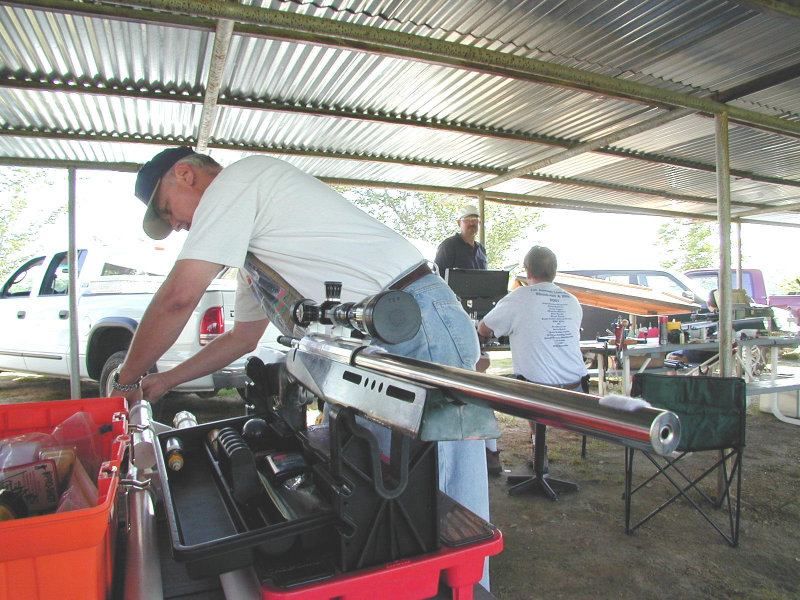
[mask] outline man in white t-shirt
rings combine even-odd
[[[514,372],[528,381],[573,390],[581,391],[583,379],[587,374],[580,347],[580,326],[582,318],[582,309],[576,298],[553,283],[557,270],[557,258],[551,250],[542,246],[534,246],[527,253],[524,260],[528,284],[515,289],[497,303],[478,325],[478,335],[487,340],[493,337],[509,336]],[[532,434],[534,428],[531,421]]]
[[[479,356],[478,339],[470,319],[447,284],[429,268],[418,250],[401,236],[358,208],[331,188],[282,160],[261,156],[249,156],[223,169],[217,162],[184,146],[162,151],[142,167],[137,176],[135,195],[147,206],[142,228],[153,239],[164,239],[174,230],[190,231],[176,264],[154,297],[139,324],[123,365],[113,378],[116,389],[132,401],[144,396],[153,401],[180,383],[211,373],[255,349],[270,320],[287,336],[295,332],[288,315],[292,308],[286,298],[299,297],[324,300],[324,281],[341,281],[343,302],[357,301],[386,289],[401,289],[412,295],[420,307],[423,322],[417,335],[407,342],[383,346],[392,353],[473,370]],[[177,338],[209,284],[224,266],[239,267],[234,326],[175,369],[142,377]],[[488,521],[488,481],[482,440],[440,442],[440,489]]]

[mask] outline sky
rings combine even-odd
[[[536,242],[550,247],[557,255],[560,269],[635,268],[660,268],[661,250],[654,243],[658,236],[658,229],[665,222],[665,218],[634,215],[617,215],[550,209],[541,211],[548,228],[530,237]],[[742,268],[757,268],[763,271],[769,293],[777,293],[781,283],[787,279],[800,275],[800,264],[797,257],[799,228],[744,224],[741,228],[743,260]]]
[[[560,269],[623,268],[661,268],[659,250],[655,243],[659,226],[666,220],[659,217],[589,213],[571,210],[540,209],[541,222],[547,226],[542,230],[531,232],[519,245],[519,256],[510,258],[521,262],[525,250],[535,243],[550,247],[557,254]],[[177,255],[186,233],[172,234],[162,242],[152,242],[140,229],[145,206],[133,196],[135,174],[100,171],[79,171],[77,186],[77,235],[80,245],[99,244],[133,252],[152,251],[169,259]],[[745,256],[743,266],[763,270],[769,293],[780,293],[779,286],[786,279],[800,275],[796,249],[799,230],[795,228],[744,224],[742,228],[743,251]],[[32,220],[66,201],[67,195],[66,177],[57,173],[55,185],[32,187],[28,193]],[[67,230],[65,217],[60,221],[44,229],[37,240],[43,251],[67,248]],[[436,245],[421,243],[421,251],[432,260]],[[10,200],[0,194],[0,208]]]

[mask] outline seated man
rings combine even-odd
[[[582,309],[576,297],[553,284],[557,269],[557,258],[551,250],[542,246],[534,246],[527,253],[524,260],[528,284],[515,289],[497,303],[478,325],[478,335],[484,341],[494,337],[509,335],[514,372],[519,377],[531,382],[582,392],[587,371],[580,348],[580,328],[582,317]],[[532,434],[535,425],[530,422]]]

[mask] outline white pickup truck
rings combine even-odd
[[[69,333],[68,268],[67,251],[30,259],[12,273],[0,290],[0,370],[69,377]],[[106,251],[94,250],[78,250],[78,325],[80,378],[99,382],[101,395],[111,396],[110,375],[122,362],[141,317],[164,278],[164,274],[115,263]],[[156,364],[154,371],[164,371],[176,366],[233,325],[235,279],[214,279],[175,343]],[[212,396],[220,389],[235,388],[241,391],[245,384],[244,358],[213,374],[187,382],[174,390]],[[273,342],[277,335],[271,325],[264,339],[271,335]]]

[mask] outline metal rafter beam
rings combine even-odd
[[[620,157],[634,159],[657,164],[663,164],[697,170],[710,173],[716,173],[715,165],[698,161],[654,153],[640,152],[628,149],[608,147],[596,152]],[[748,179],[759,182],[796,187],[800,187],[800,181],[796,180],[759,174],[742,169],[731,169],[730,173],[732,177]]]
[[[141,168],[141,164],[125,162],[105,162],[76,160],[54,159],[26,158],[22,157],[0,157],[0,165],[33,168],[47,168],[99,170],[114,171],[136,173]]]
[[[792,19],[800,19],[800,3],[796,0],[783,1],[777,0],[735,0],[737,3],[770,15],[785,19],[788,17]]]
[[[534,180],[557,184],[563,184],[571,186],[601,189],[666,198],[666,199],[707,204],[716,204],[716,198],[677,193],[667,190],[660,190],[638,186],[626,185],[604,182],[573,177],[566,177],[538,174],[530,174],[521,179]],[[733,206],[758,208],[763,205],[751,202],[734,202]]]
[[[184,0],[121,0],[117,5],[200,16],[209,19],[227,19],[244,23],[235,30],[242,33],[328,46],[403,58],[568,88],[668,108],[686,108],[710,115],[726,113],[731,121],[789,136],[800,137],[800,123],[699,97],[553,63],[497,51],[379,28],[248,5],[234,4],[212,0],[191,3]],[[92,4],[62,0],[15,0],[12,4],[36,9],[92,15]],[[136,21],[146,21],[148,12],[142,10]],[[105,6],[104,17],[112,18]]]
[[[412,158],[392,157],[362,153],[335,152],[326,150],[301,149],[260,145],[249,145],[209,141],[208,147],[217,149],[280,154],[300,156],[314,156],[326,158],[416,166],[445,169],[481,174],[495,175],[504,172],[500,169],[494,169],[483,166],[445,161],[417,160]],[[135,136],[125,136],[103,132],[89,132],[41,131],[26,129],[0,128],[0,136],[23,137],[86,141],[164,144],[192,144],[196,141],[191,138],[151,138],[145,139]],[[674,193],[667,191],[575,178],[571,178],[543,175],[530,175],[523,179],[573,186],[616,191],[645,196],[665,198],[671,200],[716,205],[716,199],[706,197]],[[759,209],[762,205],[749,202],[732,202],[734,207]]]
[[[371,113],[364,113],[352,110],[317,106],[304,106],[268,99],[247,99],[224,97],[218,100],[218,105],[252,110],[261,110],[335,118],[342,118],[396,125],[411,126],[440,131],[444,131],[565,148],[572,148],[579,145],[579,141],[474,125],[416,118],[412,116]],[[42,92],[66,92],[145,100],[197,103],[203,102],[203,92],[168,90],[144,90],[139,86],[124,82],[118,83],[110,82],[100,85],[94,80],[71,80],[63,81],[41,75],[4,73],[0,81],[0,88],[31,90]],[[597,148],[594,152],[612,156],[680,167],[712,173],[717,169],[713,164],[649,152],[641,152],[615,147]],[[800,187],[800,181],[764,175],[740,169],[732,169],[731,174],[736,177],[764,183]],[[499,175],[506,172],[498,168],[493,174]],[[531,175],[532,180],[547,176]]]
[[[769,73],[731,88],[712,94],[710,97],[715,100],[722,102],[726,102],[744,97],[800,77],[800,62]]]
[[[649,130],[655,129],[665,124],[695,113],[688,109],[679,109],[670,111],[644,121],[580,144],[553,156],[510,170],[506,173],[489,181],[482,185],[481,189],[494,186],[506,181],[532,173],[559,162],[565,161],[578,155],[588,153]],[[800,72],[800,65],[793,65],[788,67],[749,81],[736,87],[713,94],[710,98],[717,101],[726,102],[773,86],[795,78]]]
[[[263,145],[213,141],[208,144],[209,148],[247,152],[263,152],[302,156],[313,156],[337,159],[375,162],[445,169],[478,173],[488,173],[493,174],[498,171],[477,165],[439,161],[366,154],[362,152],[356,153]],[[126,143],[143,143],[159,145],[196,145],[197,141],[192,137],[160,136],[147,136],[101,132],[38,130],[20,128],[0,127],[0,136],[55,139],[63,140]]]
[[[737,213],[738,218],[742,218],[757,215],[761,215],[773,213],[792,212],[800,210],[800,203],[794,202],[794,203],[782,205],[773,205],[757,208],[753,210]],[[796,196],[795,198],[785,199],[783,200],[797,200]]]
[[[406,183],[375,180],[363,180],[343,178],[317,177],[330,185],[336,185],[356,187],[371,187],[399,189],[430,192],[453,195],[461,195],[469,197],[483,197],[487,200],[524,206],[558,208],[584,210],[594,212],[636,214],[655,216],[665,216],[682,219],[705,220],[716,220],[716,214],[705,216],[677,211],[671,211],[630,206],[609,205],[598,202],[581,201],[534,195],[484,191],[467,188]]]
[[[487,200],[498,203],[522,206],[554,208],[616,214],[640,214],[650,216],[661,216],[694,220],[715,221],[716,216],[701,216],[688,213],[631,207],[610,206],[597,203],[574,201],[524,194],[500,194],[489,192],[478,192],[474,189],[415,184],[387,181],[319,177],[320,180],[332,185],[339,185],[353,187],[371,187],[397,189],[474,197],[482,196]],[[0,166],[19,166],[41,168],[71,168],[101,170],[110,170],[135,173],[142,166],[136,163],[118,162],[77,161],[70,160],[4,157],[0,157]],[[734,218],[736,222],[765,225],[796,227],[800,227],[800,224],[778,223],[742,218]],[[135,140],[140,143],[164,143],[155,141]]]
[[[550,157],[533,162],[518,168],[513,169],[480,185],[481,189],[485,189],[515,178],[533,173],[541,169],[556,163],[565,161],[573,157],[590,152],[638,134],[658,127],[693,113],[690,110],[682,109],[667,112],[642,122],[626,127],[621,130],[602,136],[597,139],[580,144]]]
[[[331,185],[378,188],[401,189],[412,191],[429,192],[452,195],[462,195],[468,197],[483,197],[487,200],[499,203],[523,206],[553,208],[615,214],[634,214],[650,216],[659,216],[700,221],[716,222],[716,215],[700,215],[689,213],[615,205],[611,206],[593,202],[577,201],[523,194],[487,192],[466,188],[414,184],[389,181],[319,177],[320,180]],[[734,218],[738,222],[751,224],[796,227],[800,228],[800,224],[771,222],[752,219],[742,219]]]

